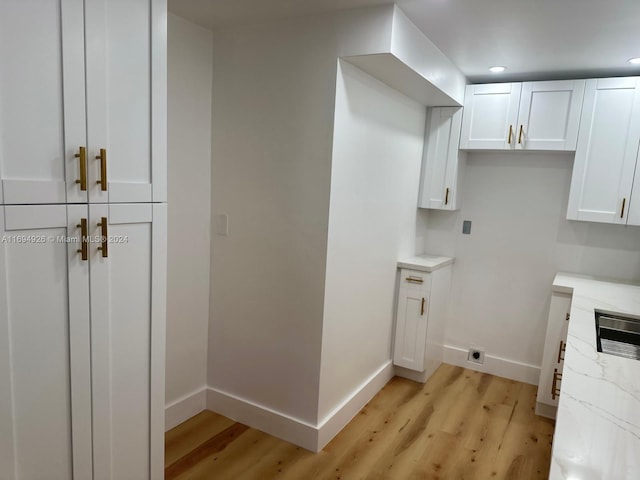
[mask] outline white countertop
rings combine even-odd
[[[555,291],[573,293],[560,396],[553,445],[550,479],[589,480],[640,480],[640,361],[632,360],[597,352],[594,308],[636,315],[640,314],[640,286],[572,274],[559,273],[555,278],[553,286]]]
[[[398,268],[404,268],[427,272],[432,272],[446,266],[454,263],[454,257],[437,256],[425,254],[398,261]]]

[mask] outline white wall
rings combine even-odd
[[[167,303],[166,403],[171,405],[195,392],[202,391],[206,384],[207,340],[209,309],[210,215],[212,39],[211,32],[170,13],[168,20],[168,276]]]
[[[320,422],[360,387],[361,383],[390,362],[394,312],[394,299],[398,260],[415,254],[417,201],[425,121],[425,107],[404,96],[348,63],[341,61],[338,69],[334,124],[333,153],[322,345],[319,410]]]
[[[470,153],[460,190],[462,211],[455,213],[431,211],[419,214],[428,222],[424,251],[455,256],[451,318],[448,326],[446,343],[466,349],[472,345],[485,347],[487,354],[538,367],[541,361],[550,295],[550,286],[556,271],[566,271],[640,281],[640,228],[569,221],[565,219],[573,158],[573,154]],[[472,220],[471,235],[461,235],[462,220]]]

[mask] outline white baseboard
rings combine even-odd
[[[325,417],[318,425],[318,434],[316,452],[323,449],[353,418],[394,376],[394,368],[391,360],[384,365],[357,388],[336,408]]]
[[[393,364],[389,361],[357,388],[337,407],[316,425],[287,415],[264,406],[211,387],[208,388],[206,405],[208,409],[234,420],[277,437],[314,452],[320,451],[379,391],[393,376]]]
[[[300,419],[295,418],[261,405],[214,388],[209,387],[207,391],[207,409],[254,428],[312,451],[316,451],[317,443],[317,431],[316,427]]]
[[[450,345],[444,345],[444,363],[462,367],[477,371],[534,385],[538,384],[540,372],[540,367],[519,362],[512,360],[490,355],[487,352],[484,357],[484,364],[478,364],[468,361],[468,349]]]
[[[171,403],[165,407],[165,431],[169,430],[197,414],[206,409],[206,387],[202,387],[202,388]]]

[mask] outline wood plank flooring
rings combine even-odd
[[[337,480],[368,479],[416,480],[421,479],[468,480],[511,479],[515,480],[546,479],[548,475],[554,422],[534,414],[537,387],[449,365],[442,365],[425,385],[396,377],[388,383],[323,451],[314,454],[291,444],[208,411],[199,414],[166,434],[166,479],[265,480],[275,479],[298,480],[333,479]]]

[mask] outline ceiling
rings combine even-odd
[[[525,80],[640,74],[640,66],[633,67],[626,62],[629,58],[640,57],[640,1],[636,0],[397,0],[397,4],[424,33],[436,45],[474,82],[513,80]],[[169,9],[174,13],[209,28],[223,27],[235,24],[319,13],[341,9],[391,3],[387,0],[169,0]],[[508,67],[504,74],[491,74],[487,69],[495,64]]]

